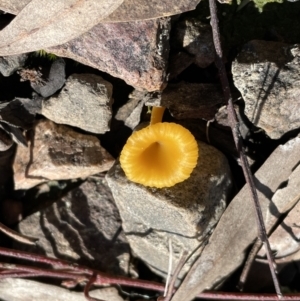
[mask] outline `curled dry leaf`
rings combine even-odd
[[[0,32],[0,56],[24,53],[62,44],[74,38],[87,31],[115,10],[124,0],[66,0],[62,1],[52,0],[31,0],[23,9],[11,23]]]
[[[150,0],[152,1],[138,0],[124,0],[122,4],[111,14],[101,22],[126,22],[131,21],[152,19],[156,18],[169,16],[177,14],[195,9],[200,0],[162,0],[158,1]],[[17,15],[31,0],[0,0],[0,9]]]

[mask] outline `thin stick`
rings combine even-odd
[[[271,273],[276,292],[279,298],[282,296],[279,283],[276,272],[276,266],[268,239],[261,209],[254,181],[244,149],[239,128],[239,124],[233,104],[228,80],[223,60],[223,56],[220,39],[220,35],[219,31],[217,13],[216,0],[209,0],[211,22],[213,37],[216,53],[215,63],[219,71],[220,78],[225,99],[227,102],[228,117],[236,147],[240,156],[240,161],[246,181],[250,189],[252,199],[254,206],[258,229],[258,238],[261,240],[265,247]]]
[[[11,229],[4,225],[5,224],[0,223],[0,231],[2,232],[13,239],[19,242],[31,245],[34,245],[38,239],[26,236],[23,235]]]
[[[173,256],[172,241],[170,237],[169,242],[169,258],[168,273],[163,296],[165,297],[167,294],[169,286],[170,279],[172,275],[172,268]]]
[[[72,287],[76,284],[90,281],[90,284],[98,285],[114,285],[114,284],[147,289],[160,292],[164,292],[164,284],[138,279],[132,279],[124,277],[110,275],[68,262],[63,260],[48,258],[44,256],[32,254],[28,257],[28,252],[17,251],[5,249],[4,253],[1,247],[0,250],[0,255],[9,256],[26,259],[34,262],[53,263],[57,267],[52,272],[48,269],[36,267],[27,267],[16,264],[2,264],[2,269],[0,266],[0,279],[8,278],[41,277],[45,276],[60,279],[66,277],[64,282],[73,283]],[[274,301],[278,300],[278,296],[274,294],[256,294],[219,292],[207,291],[197,295],[198,298],[209,300],[255,300]],[[282,299],[282,301],[286,300],[289,301],[293,300],[298,301],[300,300],[300,294],[286,294]],[[63,270],[57,269],[58,266],[63,267]],[[13,256],[13,252],[17,252],[17,255]],[[169,290],[174,292],[174,288]],[[78,273],[82,271],[82,275]],[[95,275],[96,279],[92,276]],[[174,277],[176,273],[174,272]]]
[[[238,289],[241,291],[242,291],[251,267],[255,259],[258,252],[262,246],[262,244],[261,240],[257,239],[251,249],[245,264],[241,273],[238,285]]]
[[[175,283],[178,277],[178,276],[184,265],[188,256],[188,252],[185,250],[182,254],[175,270],[173,275],[172,276],[170,284],[168,288],[167,294],[166,295],[164,299],[164,301],[170,301],[171,298],[174,292]]]

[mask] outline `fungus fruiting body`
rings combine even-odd
[[[185,128],[175,123],[161,122],[164,109],[163,107],[153,107],[152,112],[150,125],[145,128],[135,132],[130,136],[121,153],[120,160],[121,165],[128,179],[134,182],[147,186],[159,188],[170,187],[189,178],[197,163],[198,155],[198,148],[197,143],[193,135]]]

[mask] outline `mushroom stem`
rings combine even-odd
[[[165,110],[165,107],[153,107],[152,110],[151,115],[150,126],[160,122],[162,122],[162,118]]]

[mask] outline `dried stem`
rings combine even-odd
[[[0,223],[0,231],[2,232],[13,239],[19,242],[31,245],[34,245],[38,239],[26,236],[23,235],[11,229],[4,225],[5,224]]]
[[[243,172],[251,193],[251,197],[254,205],[258,229],[258,237],[262,242],[266,248],[266,252],[275,289],[278,297],[282,296],[279,283],[276,272],[276,266],[270,246],[268,239],[261,209],[255,185],[253,176],[251,172],[247,158],[245,154],[244,148],[239,128],[239,124],[233,104],[228,79],[223,61],[223,56],[220,39],[220,35],[219,31],[217,13],[216,0],[209,0],[211,23],[216,54],[215,62],[218,69],[224,96],[227,103],[228,117],[236,147],[238,151]]]
[[[170,284],[168,287],[166,296],[161,300],[166,301],[170,301],[172,296],[174,292],[175,283],[177,279],[179,274],[183,267],[186,262],[186,260],[188,257],[188,252],[185,250],[180,258],[180,259],[174,272],[171,279]]]
[[[242,291],[251,267],[253,263],[258,252],[262,246],[262,241],[257,239],[251,249],[245,264],[243,268],[243,270],[240,276],[238,287],[240,291],[241,290]]]
[[[29,277],[50,277],[58,279],[65,279],[64,283],[72,283],[72,287],[79,283],[86,282],[85,293],[89,300],[97,300],[91,297],[87,293],[91,285],[101,286],[104,285],[114,285],[114,284],[141,288],[160,292],[164,292],[164,284],[142,280],[110,275],[82,266],[77,265],[63,260],[49,258],[45,256],[37,255],[26,252],[7,249],[0,247],[0,255],[28,260],[35,263],[38,262],[55,266],[53,270],[37,267],[32,267],[15,264],[1,264],[0,269],[0,278],[12,278],[16,277],[20,278]],[[210,291],[198,294],[198,298],[209,300],[259,300],[274,301],[279,299],[276,294],[257,294],[214,292],[208,292]],[[300,300],[300,294],[290,294],[285,296],[281,299],[287,301],[296,300]],[[58,269],[59,266],[63,269]],[[64,285],[70,287],[71,285]]]

